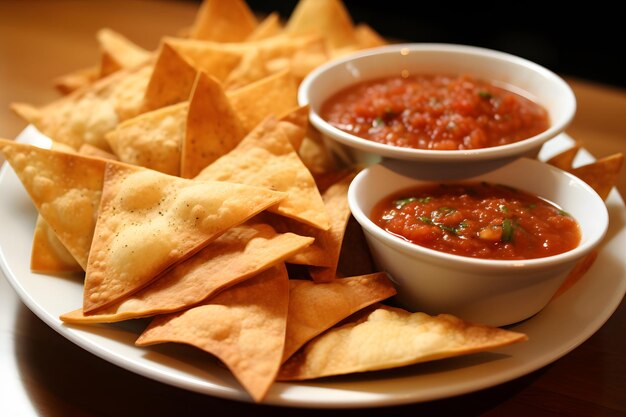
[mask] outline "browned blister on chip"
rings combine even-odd
[[[190,257],[228,229],[242,223],[264,209],[284,199],[284,194],[257,187],[221,182],[193,181],[167,175],[151,170],[107,163],[100,207],[87,267],[84,292],[83,311],[87,314],[136,292],[153,280],[168,267]]]
[[[142,346],[166,342],[185,343],[206,351],[222,360],[256,402],[261,401],[274,381],[280,365],[285,339],[289,292],[287,275],[284,265],[280,265],[223,292],[203,305],[190,309],[178,314],[156,317],[135,343]]]
[[[283,365],[277,380],[304,380],[328,376],[370,371],[392,368],[472,353],[491,350],[514,343],[527,340],[527,336],[521,333],[467,322],[453,316],[444,314],[432,316],[422,313],[411,313],[401,309],[380,305],[367,309],[312,340]]]

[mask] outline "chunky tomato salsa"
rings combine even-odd
[[[531,137],[548,129],[549,121],[546,109],[518,94],[466,75],[457,77],[439,75],[431,76],[420,75],[404,77],[400,76],[368,81],[351,86],[334,95],[322,105],[321,116],[334,126],[351,134],[380,143],[409,148],[439,150],[461,150],[485,148],[516,142]]]
[[[386,231],[421,246],[448,253],[471,257],[502,260],[539,258],[558,254],[574,248],[580,243],[580,233],[578,223],[567,213],[558,207],[538,197],[507,186],[488,183],[459,183],[422,186],[397,193],[384,199],[375,206],[371,215],[373,221]]]

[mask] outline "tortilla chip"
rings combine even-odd
[[[289,263],[327,267],[329,270],[316,270],[316,274],[311,277],[317,282],[327,282],[336,278],[336,271],[347,223],[351,213],[347,202],[347,191],[354,174],[345,177],[327,189],[322,196],[326,210],[331,220],[330,227],[327,231],[323,231],[292,223],[287,228],[303,236],[311,236],[315,238],[315,243],[311,246],[288,260]]]
[[[273,119],[268,119],[242,140],[237,147],[227,154],[217,160],[200,172],[195,179],[200,180],[227,181],[237,183],[253,185],[287,193],[287,197],[276,206],[268,208],[268,210],[300,221],[323,230],[329,229],[330,225],[323,201],[318,191],[313,178],[310,173],[302,163],[277,121]]]
[[[569,273],[561,285],[551,299],[555,299],[564,293],[581,279],[584,275],[591,267],[594,263],[598,255],[598,251],[594,250],[586,256],[577,262],[573,269]]]
[[[223,361],[256,402],[261,401],[274,381],[280,366],[285,339],[288,305],[289,289],[286,268],[280,265],[223,292],[203,305],[174,315],[156,317],[138,339],[135,344],[142,346],[166,342],[173,342],[189,344],[211,353]]]
[[[495,349],[510,344],[527,340],[524,334],[483,325],[469,323],[453,316],[444,314],[432,316],[422,313],[410,313],[401,309],[380,305],[375,308],[369,309],[314,339],[284,364],[279,373],[278,380],[301,380],[318,378],[327,376],[370,371],[392,368],[439,359]]]
[[[120,159],[115,155],[105,151],[101,149],[88,144],[84,143],[78,151],[79,154],[90,157],[98,158],[115,161]]]
[[[117,126],[116,129],[106,135],[106,139],[116,156],[122,161],[127,163],[141,166],[172,175],[180,175],[181,148],[185,135],[185,130],[187,121],[188,103],[180,103],[146,113],[125,121]]]
[[[53,230],[50,228],[41,215],[38,215],[33,239],[30,268],[33,272],[49,274],[84,272],[82,268],[57,237]]]
[[[267,69],[265,60],[258,49],[252,49],[244,55],[236,68],[235,67],[224,81],[224,88],[227,90],[232,90],[243,87],[271,75],[271,71]]]
[[[114,128],[118,123],[137,114],[141,111],[143,96],[153,66],[148,62],[140,66],[125,70],[119,71],[84,88],[75,91],[68,95],[41,108],[37,108],[19,103],[12,105],[12,109],[28,122],[36,126],[40,132],[56,141],[66,144],[77,150],[84,142],[107,151],[110,150],[103,136]]]
[[[228,183],[193,181],[167,175],[151,170],[107,163],[100,207],[86,270],[83,309],[86,314],[111,304],[137,291],[148,284],[167,268],[190,257],[228,229],[241,223],[284,198],[284,194],[257,187]]]
[[[0,139],[0,150],[14,169],[41,215],[53,230],[63,244],[82,267],[86,269],[88,256],[95,226],[98,207],[102,190],[105,164],[104,160],[85,157],[80,155],[38,148],[31,145]]]
[[[122,35],[108,28],[102,28],[97,33],[97,37],[103,54],[100,69],[100,77],[104,77],[122,68],[131,68],[141,64],[150,58],[151,53],[143,48],[135,44]]]
[[[339,0],[300,0],[291,15],[285,27],[285,32],[292,35],[298,35],[315,33],[324,36],[332,48],[339,48],[356,43],[356,38],[354,34],[354,26],[349,13],[342,2]]]
[[[272,12],[263,19],[257,26],[254,31],[249,34],[245,40],[246,42],[250,42],[262,40],[276,36],[280,34],[283,30],[282,25],[280,20],[280,16],[278,12]]]
[[[58,77],[53,80],[54,87],[61,93],[65,95],[81,88],[83,88],[99,79],[101,70],[99,66],[93,66],[91,67],[83,68]]]
[[[221,81],[225,80],[232,70],[237,67],[242,58],[251,47],[238,44],[223,44],[214,42],[172,38],[165,38],[165,42],[170,45],[198,71],[204,72]]]
[[[546,161],[546,163],[554,166],[562,170],[569,171],[573,168],[573,162],[581,146],[579,143],[572,147],[554,156]]]
[[[283,363],[307,342],[347,317],[367,306],[386,299],[396,294],[395,289],[385,273],[374,274],[341,279],[326,283],[316,283],[306,280],[290,280],[289,308],[286,339],[283,357]]]
[[[378,271],[375,265],[368,246],[363,230],[360,225],[353,216],[350,216],[345,231],[338,264],[336,270],[337,277],[351,276],[369,274]],[[310,273],[313,274],[311,270],[316,267],[310,267]]]
[[[316,133],[309,129],[298,151],[300,158],[313,175],[318,176],[337,171],[337,164],[333,156],[322,140]]]
[[[268,225],[253,220],[230,229],[191,258],[174,266],[159,277],[151,284],[131,296],[89,315],[84,315],[81,308],[60,317],[65,322],[78,324],[109,323],[135,318],[175,312],[193,306],[214,295],[225,288],[250,278],[283,261],[294,253],[311,244],[313,239],[296,235],[292,233],[278,234]]]
[[[362,23],[357,25],[354,29],[354,35],[359,49],[363,49],[376,47],[386,45],[387,41],[379,34],[372,28],[366,24]]]
[[[258,24],[256,18],[244,0],[204,0],[198,12],[194,23],[189,32],[189,37],[195,39],[201,39],[219,42],[240,42],[244,40],[253,33]]]
[[[309,106],[300,106],[279,117],[279,122],[288,122],[286,123],[281,123],[281,127],[287,136],[295,150],[299,150],[303,141],[309,126],[308,122]]]
[[[570,172],[589,184],[598,194],[602,199],[606,199],[617,181],[619,172],[623,162],[624,157],[622,153],[617,153],[598,160],[593,163],[572,169]]]
[[[297,86],[293,78],[289,72],[285,71],[270,76],[251,84],[228,93],[228,96],[232,106],[242,121],[244,127],[248,132],[252,130],[268,116],[272,115],[278,117],[288,112],[297,107]]]
[[[230,151],[245,137],[246,131],[218,81],[202,72],[198,77],[188,109],[185,137],[182,143],[180,175],[184,178],[193,178],[205,167]]]

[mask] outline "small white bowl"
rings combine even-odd
[[[371,49],[346,56],[328,63],[311,72],[300,85],[298,99],[301,105],[310,104],[310,120],[342,161],[349,164],[359,163],[368,164],[378,161],[382,157],[419,162],[428,174],[434,169],[443,172],[450,169],[466,175],[468,166],[485,172],[521,156],[530,156],[536,154],[544,143],[563,131],[573,118],[576,108],[576,99],[571,89],[563,79],[545,68],[522,58],[493,50],[468,46],[445,44],[398,44]],[[431,150],[404,148],[375,142],[345,132],[327,123],[320,115],[320,108],[327,99],[344,88],[357,83],[383,77],[400,75],[404,71],[410,74],[445,74],[452,75],[469,74],[476,78],[506,86],[510,89],[521,90],[532,100],[547,109],[551,125],[547,130],[533,137],[517,142],[495,147],[471,150]],[[434,173],[432,177],[441,175]],[[448,172],[448,176],[455,177]]]
[[[533,159],[521,158],[512,163],[489,173],[467,179],[467,181],[483,181],[507,185],[542,197],[560,206],[578,221],[581,231],[581,242],[576,248],[558,255],[528,260],[489,260],[454,255],[426,248],[406,241],[383,230],[369,218],[373,206],[385,197],[395,192],[428,182],[394,171],[394,162],[370,166],[359,173],[350,185],[348,198],[351,211],[362,227],[376,264],[390,275],[398,290],[397,300],[410,310],[427,312],[431,314],[448,313],[470,321],[497,326],[508,325],[525,319],[540,311],[548,302],[575,264],[601,242],[608,225],[608,214],[603,200],[585,183],[575,176]]]

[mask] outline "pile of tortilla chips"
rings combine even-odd
[[[75,324],[111,323],[136,318],[155,317],[135,343],[141,346],[166,342],[188,343],[212,354],[225,363],[255,401],[261,401],[275,380],[299,380],[382,369],[492,349],[527,339],[523,334],[466,322],[448,315],[430,316],[379,304],[396,294],[386,274],[374,270],[358,227],[353,224],[345,195],[355,172],[338,168],[308,122],[308,109],[297,106],[296,94],[299,82],[312,69],[337,55],[385,43],[369,26],[354,24],[341,0],[302,0],[284,25],[276,13],[259,20],[242,0],[204,0],[192,25],[180,31],[185,36],[163,38],[157,51],[146,51],[110,29],[97,33],[103,57],[100,63],[54,81],[65,96],[43,107],[14,103],[13,109],[54,141],[50,150],[0,139],[0,149],[23,183],[39,213],[32,249],[31,270],[49,274],[84,272],[84,298],[60,319]]]

